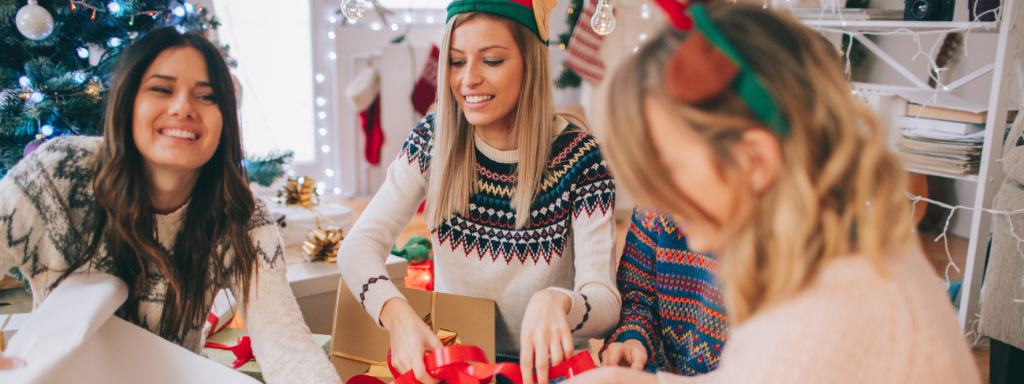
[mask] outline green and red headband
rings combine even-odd
[[[721,95],[727,88],[735,91],[757,118],[779,136],[789,135],[789,126],[777,104],[758,77],[721,32],[713,24],[701,4],[684,4],[674,0],[655,0],[665,12],[669,20],[678,29],[684,31],[695,31],[678,46],[666,69],[665,76],[669,94],[677,99],[693,104],[703,103]]]
[[[507,17],[526,26],[538,36],[546,46],[549,41],[549,22],[551,11],[557,4],[557,0],[454,0],[447,7],[448,14],[446,21],[451,19],[454,15],[469,12],[485,12]]]

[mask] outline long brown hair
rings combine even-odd
[[[181,33],[171,27],[151,31],[121,52],[114,71],[105,114],[103,144],[99,150],[95,181],[93,185],[96,204],[86,233],[91,233],[90,245],[83,256],[72,263],[62,278],[88,264],[107,270],[124,280],[129,288],[129,296],[117,315],[139,325],[139,305],[148,289],[162,276],[167,284],[162,315],[156,333],[169,341],[181,341],[192,327],[201,323],[208,313],[209,298],[233,277],[239,284],[243,295],[248,294],[257,254],[246,228],[255,210],[255,202],[241,165],[243,158],[234,89],[227,64],[218,49],[204,37],[193,32]],[[204,57],[215,102],[219,108],[223,121],[219,145],[211,159],[203,166],[184,215],[184,221],[171,252],[164,249],[155,236],[154,209],[150,199],[151,186],[146,177],[143,158],[134,143],[132,125],[135,100],[144,73],[159,54],[167,50],[185,47],[196,48]],[[235,254],[230,261],[223,257],[229,249]]]
[[[512,124],[519,157],[515,170],[516,176],[515,188],[510,197],[510,204],[516,215],[515,229],[523,228],[529,224],[531,204],[544,179],[552,144],[558,134],[570,132],[557,132],[556,116],[561,116],[576,126],[572,130],[587,129],[584,121],[576,115],[555,112],[548,63],[548,47],[527,27],[506,17],[484,12],[467,12],[455,15],[448,22],[440,51],[438,102],[435,124],[435,144],[432,156],[425,213],[427,224],[437,226],[455,213],[464,214],[469,205],[469,197],[478,190],[475,144],[475,127],[468,122],[449,85],[450,50],[455,29],[467,21],[480,18],[503,23],[509,28],[522,54],[524,69],[518,102],[512,111]]]
[[[706,6],[709,17],[765,85],[789,123],[790,134],[777,136],[782,150],[782,166],[775,182],[762,194],[750,218],[725,228],[726,243],[718,273],[722,278],[727,308],[736,324],[797,294],[828,261],[847,254],[860,254],[872,261],[881,270],[881,261],[890,252],[898,252],[911,241],[910,204],[904,193],[907,179],[896,157],[885,147],[885,131],[874,114],[855,97],[835,58],[835,50],[813,32],[788,16],[757,6],[719,2]],[[602,140],[615,177],[643,204],[686,216],[701,215],[701,209],[667,180],[668,168],[650,154],[658,153],[648,133],[643,104],[651,100],[669,106],[684,123],[702,136],[713,150],[714,161],[719,175],[735,175],[730,149],[746,130],[764,126],[732,90],[703,105],[689,105],[667,96],[663,74],[672,54],[687,34],[666,28],[640,48],[636,55],[624,61],[610,79],[607,122]]]

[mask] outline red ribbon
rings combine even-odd
[[[502,363],[490,364],[484,352],[479,347],[464,345],[444,347],[432,352],[427,353],[424,357],[426,368],[430,376],[450,384],[489,384],[493,378],[500,375],[516,384],[523,384],[522,375],[520,365],[511,363]],[[569,359],[549,369],[549,378],[570,378],[578,374],[596,367],[595,363],[588,352],[580,352]],[[391,356],[389,351],[388,356],[388,363],[393,375],[397,378],[392,384],[422,384],[416,379],[413,370],[400,375],[391,363]],[[346,384],[384,384],[381,380],[370,376],[358,375],[351,378]],[[533,379],[536,383],[536,374]]]
[[[250,337],[246,336],[242,336],[238,338],[238,344],[234,346],[228,346],[223,344],[207,342],[205,347],[227,350],[231,350],[237,359],[233,362],[227,364],[227,367],[237,370],[240,367],[250,361],[255,359],[251,345]]]

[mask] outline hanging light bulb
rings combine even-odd
[[[613,13],[613,9],[610,3],[610,0],[600,0],[595,13],[591,19],[591,26],[595,33],[602,35],[608,35],[613,31],[616,23]]]
[[[351,20],[359,19],[365,14],[366,10],[366,5],[364,0],[343,0],[341,6],[341,10],[345,17]]]

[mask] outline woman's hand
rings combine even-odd
[[[587,371],[559,384],[616,384],[620,383],[639,384],[658,384],[658,379],[655,374],[619,367],[604,367]]]
[[[424,358],[424,353],[438,349],[443,346],[440,340],[413,310],[406,301],[400,298],[392,298],[385,303],[380,315],[381,323],[390,332],[391,356],[391,363],[398,372],[404,373],[410,370],[414,371],[415,377],[424,384],[435,384],[439,382],[427,373]]]
[[[7,358],[0,356],[0,370],[12,370],[18,368],[24,367],[26,363],[24,360],[15,358]]]
[[[611,342],[602,354],[602,358],[604,366],[615,366],[628,367],[632,369],[642,371],[648,359],[647,350],[638,340],[633,339],[629,339],[624,342]]]
[[[536,366],[538,384],[548,384],[548,370],[550,366],[557,365],[570,357],[574,351],[574,343],[567,319],[567,315],[572,306],[572,299],[562,292],[545,289],[535,293],[529,301],[524,316],[520,341],[520,364],[525,384],[533,384],[533,371]]]

